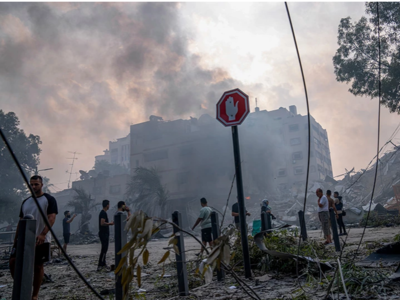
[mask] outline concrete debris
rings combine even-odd
[[[326,190],[337,191],[342,198],[346,215],[342,220],[347,224],[358,224],[362,220],[364,215],[368,212],[370,203],[375,174],[375,164],[372,164],[367,168],[355,173],[354,168],[347,172],[341,180],[336,180],[326,175],[325,180],[319,180],[309,183],[307,193],[306,209],[305,212],[307,229],[313,229],[320,228],[320,223],[318,217],[315,191],[319,188],[326,192]],[[400,152],[397,148],[388,152],[380,157],[374,195],[371,210],[381,215],[399,215],[400,207],[400,172],[396,166],[400,163]],[[295,195],[287,197],[288,192],[283,196],[279,196],[269,197],[270,201],[270,205],[275,216],[281,221],[298,226],[298,211],[303,210],[304,202],[304,189]],[[255,219],[260,219],[260,210],[258,206],[253,209]]]
[[[400,242],[396,242],[387,245],[377,250],[366,258],[360,262],[356,264],[360,266],[377,267],[387,266],[398,265],[400,261]]]
[[[72,234],[70,238],[70,244],[73,245],[84,245],[96,243],[99,243],[100,241],[98,236],[94,234],[90,233],[74,233],[76,234]]]

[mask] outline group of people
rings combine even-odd
[[[44,221],[36,204],[32,196],[22,201],[19,217],[21,219],[28,215],[32,215],[36,221],[36,244],[34,264],[34,275],[32,300],[37,300],[44,273],[43,264],[50,260],[50,249],[51,237],[50,230]],[[343,220],[344,213],[342,199],[337,191],[334,194],[334,199],[331,198],[331,192],[329,189],[324,196],[322,189],[317,189],[316,194],[318,197],[318,214],[326,240],[324,244],[332,244],[332,239],[330,229],[330,222],[329,213],[330,209],[334,210],[341,235],[347,235],[346,229]],[[55,198],[48,194],[43,192],[43,180],[41,176],[35,175],[30,178],[30,183],[40,206],[42,210],[46,213],[48,221],[51,227],[54,225],[58,211],[57,203]],[[109,269],[106,263],[106,255],[108,250],[110,233],[109,227],[114,225],[113,221],[110,222],[107,213],[110,208],[110,200],[103,200],[102,205],[103,209],[100,211],[98,220],[99,232],[99,236],[101,243],[101,250],[97,270]],[[213,247],[213,241],[211,219],[212,210],[208,205],[206,198],[201,198],[200,203],[202,207],[198,218],[192,228],[193,231],[199,223],[201,227],[201,237],[203,246],[197,256],[201,255],[207,245]],[[65,252],[70,239],[70,225],[77,214],[71,215],[70,211],[64,211],[63,226],[64,247]],[[16,232],[9,263],[11,275],[14,277],[18,231],[18,226]],[[237,202],[232,207],[232,213],[236,229],[240,228],[239,206]],[[117,208],[119,212],[127,212],[128,218],[130,217],[130,211],[124,201],[118,201]],[[264,199],[261,204],[261,210],[267,212],[271,213],[268,199]],[[250,216],[250,214],[247,210],[245,215]]]
[[[322,189],[319,188],[315,191],[318,198],[318,213],[319,219],[321,223],[324,236],[326,240],[324,243],[325,245],[332,244],[332,237],[330,227],[331,227],[330,218],[329,213],[330,215],[330,209],[334,211],[339,228],[340,233],[339,234],[340,236],[347,235],[346,229],[343,220],[344,213],[343,206],[342,198],[338,192],[334,192],[334,199],[331,198],[332,192],[328,189],[325,196]]]
[[[40,288],[44,275],[44,263],[49,261],[51,254],[51,236],[50,229],[46,224],[42,217],[33,197],[29,197],[22,202],[19,216],[21,220],[28,215],[32,215],[36,222],[36,240],[34,264],[34,271],[32,300],[37,300]],[[58,212],[57,200],[52,196],[43,192],[43,180],[41,176],[35,175],[30,178],[30,184],[34,192],[38,202],[42,210],[47,216],[48,223],[52,227],[55,223]],[[110,200],[103,200],[102,205],[103,208],[99,215],[99,236],[101,243],[101,250],[97,270],[99,271],[104,268],[109,269],[106,263],[106,255],[108,250],[109,240],[109,227],[115,224],[109,221],[107,213],[110,207]],[[63,248],[66,252],[70,237],[70,225],[77,214],[71,215],[70,211],[64,211],[63,230],[64,243]],[[13,278],[14,276],[16,261],[16,253],[18,237],[18,225],[16,231],[9,262],[10,271]],[[124,201],[119,201],[117,205],[118,211],[123,212],[127,212],[129,218],[131,213]]]
[[[113,221],[109,222],[107,211],[109,210],[110,206],[110,200],[102,200],[102,209],[99,214],[99,222],[98,220],[99,228],[99,236],[101,244],[101,250],[99,258],[97,271],[101,271],[103,269],[110,270],[110,267],[106,263],[106,256],[108,251],[109,243],[109,238],[110,234],[109,227],[114,225]],[[69,210],[64,212],[65,217],[63,220],[63,231],[64,243],[63,247],[66,252],[67,246],[69,242],[71,233],[70,232],[70,224],[76,216],[76,213],[71,217]],[[117,205],[117,212],[127,212],[127,217],[129,218],[131,214],[129,208],[124,201],[119,201]]]
[[[212,248],[214,239],[212,233],[211,214],[213,210],[209,207],[206,199],[201,197],[200,202],[201,207],[200,213],[195,223],[192,228],[193,231],[199,223],[201,227],[201,238],[203,246],[201,248],[200,252],[195,255],[199,256],[202,255],[207,244]],[[232,210],[231,214],[234,218],[233,220],[236,229],[240,231],[239,203],[237,202],[232,205]],[[265,198],[261,203],[261,212],[267,212],[271,213],[271,209],[269,205],[269,201]],[[246,209],[246,217],[251,215]]]

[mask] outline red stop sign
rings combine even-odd
[[[232,126],[241,124],[249,113],[250,113],[248,96],[243,92],[239,89],[233,89],[235,90],[226,91],[222,96],[218,102],[216,106],[217,110],[216,117],[224,126]]]

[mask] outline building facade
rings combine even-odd
[[[109,149],[104,150],[104,154],[96,156],[95,159],[97,161],[101,160],[105,160],[112,164],[115,164],[123,166],[129,169],[130,167],[130,136],[129,134],[125,137],[119,138],[115,141],[109,141]]]
[[[203,115],[198,119],[163,121],[159,117],[143,123],[131,125],[130,132],[131,143],[130,148],[130,157],[131,175],[138,166],[147,168],[156,167],[170,193],[170,199],[180,203],[197,203],[199,198],[204,197],[220,204],[225,203],[234,174],[233,146],[230,128],[224,127],[214,118],[208,115]],[[308,150],[308,117],[297,114],[296,107],[292,105],[289,110],[282,108],[271,111],[255,109],[239,127],[240,146],[245,195],[247,199],[258,201],[266,197],[281,197],[285,195],[295,195],[305,190]],[[326,175],[332,176],[332,170],[327,132],[311,116],[311,142],[310,182],[325,179]],[[236,197],[236,188],[233,188],[233,197]]]

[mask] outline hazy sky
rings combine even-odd
[[[252,112],[256,96],[260,108],[270,110],[295,104],[299,113],[306,114],[305,98],[299,67],[285,7],[283,3],[70,3],[0,3],[0,108],[6,112],[15,111],[25,132],[39,135],[43,141],[40,168],[55,168],[45,173],[58,188],[66,188],[68,177],[70,151],[80,152],[73,171],[90,169],[94,164],[94,157],[108,147],[108,141],[125,136],[129,133],[129,125],[146,121],[151,114],[162,116],[166,120],[194,117],[206,112],[214,116],[215,105],[223,91],[238,87],[250,95]],[[377,100],[355,97],[347,91],[348,85],[336,82],[333,70],[332,58],[337,48],[337,30],[340,19],[349,16],[356,21],[365,13],[364,2],[351,3],[288,3],[304,68],[309,95],[311,114],[328,131],[334,175],[342,174],[345,168],[364,168],[376,152],[377,114]],[[385,143],[400,121],[400,117],[382,108],[381,141]]]

